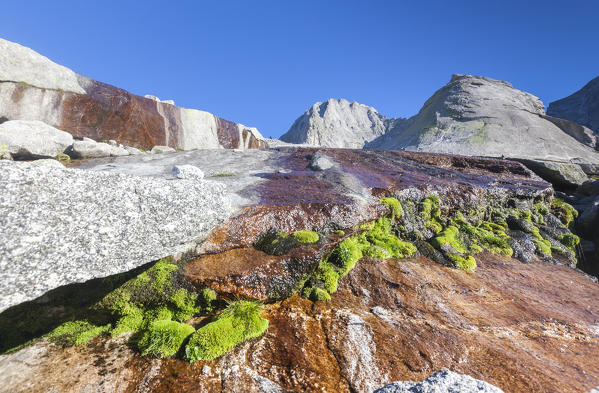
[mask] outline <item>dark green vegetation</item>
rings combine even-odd
[[[267,329],[269,324],[268,320],[261,317],[261,307],[259,303],[247,300],[240,300],[229,303],[222,312],[218,314],[214,320],[196,331],[191,337],[185,349],[185,356],[188,361],[205,360],[212,360],[223,355],[239,344],[250,339],[261,336]]]

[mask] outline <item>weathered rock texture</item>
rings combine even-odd
[[[599,76],[589,82],[581,89],[569,96],[560,100],[550,103],[546,112],[551,116],[572,121],[592,129],[595,133],[599,134]]]
[[[514,250],[520,260],[485,252],[476,253],[477,269],[473,272],[454,269],[420,256],[392,259],[362,258],[342,281],[329,302],[311,301],[290,293],[306,278],[304,268],[313,270],[321,254],[341,239],[362,230],[358,225],[388,215],[389,207],[379,204],[379,197],[394,196],[403,202],[405,219],[401,223],[405,230],[420,223],[418,201],[432,193],[441,200],[439,215],[462,210],[467,215],[488,214],[500,205],[522,209],[551,200],[553,189],[518,162],[415,152],[284,148],[274,150],[181,152],[158,156],[120,157],[86,161],[79,167],[108,176],[131,174],[172,180],[173,165],[194,165],[204,172],[207,178],[225,184],[236,212],[212,231],[196,251],[202,254],[182,265],[180,278],[199,288],[214,288],[222,300],[243,296],[267,301],[263,315],[270,323],[267,333],[212,361],[191,363],[177,359],[145,359],[124,345],[124,339],[97,338],[90,346],[61,348],[42,340],[15,353],[0,356],[0,388],[11,392],[61,390],[123,391],[292,392],[371,392],[393,381],[421,381],[443,367],[487,382],[507,392],[585,392],[598,385],[599,317],[599,285],[571,267],[571,259],[559,257],[523,256],[522,249]],[[319,232],[318,243],[297,245],[280,253],[258,246],[266,233],[291,232],[307,228]],[[547,212],[545,225],[539,224],[539,232],[549,239],[569,231]],[[61,312],[60,298],[52,300],[51,307],[30,306],[41,313]],[[514,247],[528,235],[510,227]],[[87,293],[85,287],[68,289],[70,298]],[[204,326],[209,315],[187,321],[197,327]],[[310,164],[326,160],[330,163],[313,169]],[[422,255],[431,255],[424,244],[418,247]],[[420,233],[425,240],[432,234]]]
[[[5,145],[8,152],[16,159],[25,159],[56,158],[58,154],[63,153],[73,142],[73,137],[68,133],[57,129],[39,121],[30,121],[16,120],[14,121],[8,121],[0,124],[0,145]]]
[[[56,287],[127,271],[151,261],[190,250],[218,224],[230,215],[230,202],[222,185],[211,181],[177,179],[170,180],[67,169],[57,162],[44,160],[31,163],[0,161],[0,280],[0,311],[24,301],[33,299]]]
[[[296,121],[288,132],[280,138],[284,141],[332,147],[363,147],[373,149],[395,149],[468,155],[556,160],[566,162],[572,160],[578,163],[599,163],[599,154],[595,150],[597,146],[597,137],[587,128],[566,120],[552,118],[546,115],[543,104],[537,97],[514,88],[509,83],[484,77],[465,75],[454,75],[450,82],[428,99],[418,114],[408,119],[389,119],[381,115],[373,108],[343,100],[329,100],[324,103],[317,103]]]
[[[297,119],[288,131],[280,139],[285,142],[320,146],[324,147],[361,148],[367,143],[384,134],[388,126],[388,119],[378,113],[374,108],[354,102],[350,102],[344,99],[330,99],[325,102],[318,102]]]
[[[483,381],[477,380],[467,375],[458,374],[445,369],[432,375],[428,378],[421,382],[395,382],[375,391],[374,393],[502,393],[502,390],[495,387]]]
[[[373,148],[400,149],[470,155],[515,157],[537,159],[549,159],[567,161],[573,159],[591,162],[598,162],[599,154],[560,128],[561,123],[556,124],[544,118],[545,113],[543,103],[536,97],[528,93],[515,89],[509,83],[488,78],[465,75],[454,75],[449,83],[428,99],[419,113],[404,124],[390,131],[367,146]]]
[[[17,120],[39,120],[70,133],[75,137],[87,137],[97,140],[113,139],[124,145],[147,149],[157,145],[167,145],[174,148],[188,150],[199,148],[261,148],[267,146],[257,129],[228,121],[203,111],[177,107],[169,103],[135,95],[113,86],[89,79],[53,62],[28,48],[0,39],[0,119]]]

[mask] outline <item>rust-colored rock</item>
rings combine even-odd
[[[599,385],[599,363],[595,360],[599,349],[599,285],[575,270],[542,262],[525,264],[510,258],[484,254],[475,273],[469,273],[445,267],[424,258],[396,261],[362,260],[343,282],[331,302],[312,302],[296,296],[268,307],[269,330],[262,338],[246,343],[220,359],[190,364],[181,360],[145,360],[117,343],[60,349],[51,345],[38,344],[38,351],[27,349],[37,360],[18,373],[2,376],[3,386],[10,386],[12,392],[45,392],[52,388],[64,391],[84,386],[97,392],[174,391],[205,392],[260,392],[266,385],[293,392],[366,392],[394,380],[421,380],[443,367],[487,381],[508,393],[535,392],[575,393],[586,392]],[[18,354],[0,357],[0,369],[3,362],[16,361]]]

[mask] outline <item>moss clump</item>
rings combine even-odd
[[[553,213],[557,216],[566,227],[569,227],[575,218],[579,216],[577,210],[567,203],[557,198],[554,198],[551,205],[551,209]]]
[[[313,276],[308,279],[301,293],[304,297],[317,301],[325,301],[330,299],[330,294],[337,290],[339,279],[349,273],[363,256],[382,259],[395,258],[404,258],[412,256],[417,250],[413,244],[402,240],[395,234],[393,223],[395,219],[401,217],[401,212],[397,210],[398,205],[401,210],[401,205],[395,204],[396,211],[392,208],[390,214],[377,220],[364,224],[359,227],[363,232],[345,239],[336,246],[320,263]],[[397,201],[393,197],[388,199]]]
[[[63,344],[64,345],[81,345],[86,344],[93,338],[105,333],[110,329],[110,325],[101,326],[97,326],[85,321],[70,321],[61,325],[56,328],[46,336],[50,341]]]
[[[403,209],[401,203],[396,198],[390,197],[380,198],[380,203],[389,206],[389,207],[391,211],[391,217],[394,219],[398,219],[402,217],[403,213]]]
[[[341,230],[336,230],[335,229],[334,234],[338,236],[343,236],[345,235],[345,231]]]
[[[116,320],[115,326],[110,333],[113,337],[127,332],[136,331],[149,326],[155,316],[165,314],[165,309],[169,311],[173,319],[182,322],[201,312],[209,305],[194,292],[190,292],[184,288],[177,288],[176,282],[177,278],[176,273],[178,267],[169,257],[159,261],[149,269],[130,280],[108,294],[94,306],[94,310],[101,313],[107,313]]]
[[[328,291],[318,287],[307,287],[302,291],[302,295],[306,298],[313,301],[328,301],[332,298],[331,297]]]
[[[469,256],[463,257],[457,254],[448,254],[448,258],[453,262],[456,267],[462,270],[470,271],[474,271],[476,268],[476,261],[473,256]]]
[[[308,230],[300,230],[292,233],[293,238],[299,242],[302,243],[314,243],[318,242],[319,238],[319,236],[316,232]]]
[[[423,201],[419,203],[418,208],[420,214],[424,221],[424,225],[436,234],[442,231],[444,226],[441,217],[440,202],[438,197],[434,195],[429,195],[431,196],[426,197]]]
[[[179,350],[186,338],[196,330],[192,326],[174,321],[168,320],[158,320],[151,323],[148,329],[144,333],[138,343],[138,347],[143,355],[149,355],[164,358],[175,355]]]
[[[245,300],[239,300],[229,304],[214,320],[196,331],[191,337],[185,349],[185,356],[188,361],[204,360],[208,361],[220,357],[244,341],[261,336],[267,329],[269,324],[267,320],[261,317],[261,305],[256,302]]]
[[[575,247],[580,243],[580,239],[579,237],[575,235],[570,233],[566,233],[558,236],[558,240],[569,249],[574,252],[575,252]]]

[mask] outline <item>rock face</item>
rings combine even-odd
[[[503,393],[502,390],[483,381],[477,380],[469,376],[455,373],[445,369],[432,375],[424,381],[418,383],[414,382],[395,382],[375,391],[374,393]]]
[[[572,121],[592,129],[595,133],[599,134],[599,76],[584,86],[583,88],[569,96],[560,100],[550,103],[547,112],[551,116]]]
[[[449,83],[429,98],[418,114],[399,126],[390,130],[381,137],[366,145],[366,147],[381,149],[398,149],[470,155],[498,156],[565,161],[572,160],[594,163],[599,161],[599,154],[575,138],[570,125],[546,120],[543,103],[538,98],[528,93],[515,89],[509,83],[488,78],[465,75],[454,75]],[[587,134],[580,136],[587,142]]]
[[[325,102],[317,102],[293,123],[288,132],[281,136],[281,141],[292,143],[313,145],[327,147],[361,148],[367,143],[382,135],[386,131],[388,120],[377,112],[374,108],[354,102],[350,102],[344,99],[330,99]]]
[[[419,381],[444,368],[487,382],[507,392],[585,392],[599,384],[598,350],[599,285],[572,267],[572,252],[560,250],[559,237],[573,237],[551,206],[553,188],[519,163],[505,160],[410,152],[299,148],[239,151],[212,150],[98,159],[78,163],[79,170],[97,180],[127,178],[140,185],[144,181],[184,185],[169,214],[189,214],[200,207],[185,194],[193,193],[192,180],[174,179],[173,166],[192,165],[200,169],[209,181],[221,183],[232,203],[231,215],[215,227],[189,258],[179,261],[176,278],[191,290],[217,292],[217,305],[238,296],[264,300],[262,316],[270,321],[266,334],[242,344],[215,360],[190,363],[178,356],[168,359],[142,357],[126,344],[130,336],[96,338],[88,345],[63,348],[42,339],[16,352],[0,356],[0,391],[20,392],[86,390],[100,392],[152,391],[259,392],[372,392],[394,381]],[[87,295],[101,283],[118,281],[118,276],[70,287],[0,313],[0,334],[21,335],[19,345],[39,337],[64,321],[79,318],[67,302]],[[483,251],[480,245],[474,257],[478,266],[474,271],[459,270],[436,255],[464,244],[433,242],[441,232],[450,237],[452,225],[465,226],[470,232],[485,230],[495,245],[509,243],[514,252]],[[367,233],[377,239],[363,241],[373,245],[338,282],[328,301],[313,300],[306,288],[325,290],[330,285],[319,280],[322,263],[333,263],[347,253],[352,238]],[[398,248],[406,247],[383,228],[385,223],[416,248],[407,255],[391,257],[383,238]],[[215,311],[185,321],[200,330]],[[32,314],[38,322],[56,314],[53,325],[34,328],[29,324]],[[382,204],[381,197],[395,197],[400,204]],[[302,243],[298,230],[317,237]],[[91,320],[98,315],[88,308],[83,315]],[[142,239],[144,247],[150,247],[157,239]],[[142,266],[137,279],[150,277]],[[16,223],[20,215],[1,214]],[[164,198],[162,193],[147,195],[147,199]],[[535,241],[550,251],[535,250]],[[503,234],[498,239],[490,231]]]
[[[203,111],[175,107],[173,103],[138,96],[118,88],[81,76],[35,52],[18,44],[0,39],[0,120],[39,120],[80,138],[87,137],[97,140],[113,139],[121,144],[148,150],[157,145],[166,145],[174,148],[188,150],[199,148],[262,148],[268,146],[257,129],[228,121]]]
[[[218,224],[230,214],[230,203],[223,186],[215,182],[196,180],[167,180],[67,169],[55,161],[37,161],[30,163],[0,161],[0,239],[0,268],[2,284],[0,291],[0,311],[18,303],[35,298],[56,287],[127,271],[159,258],[191,250]]]
[[[0,145],[5,145],[8,151],[14,158],[21,159],[56,158],[59,153],[63,153],[73,142],[72,136],[68,133],[57,129],[39,121],[25,121],[17,120],[15,121],[8,121],[0,124]]]
[[[418,114],[408,119],[389,119],[381,115],[373,108],[343,100],[329,100],[324,103],[317,103],[296,121],[288,132],[280,138],[284,141],[332,147],[363,147],[371,149],[391,149],[498,157],[511,157],[583,163],[599,163],[597,137],[587,128],[566,120],[546,116],[543,104],[537,97],[514,88],[509,83],[488,78],[468,75],[454,75],[449,83],[428,99]]]

